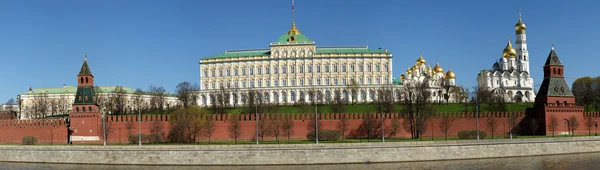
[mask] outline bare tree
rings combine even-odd
[[[47,115],[49,106],[49,100],[47,94],[36,94],[35,97],[32,107],[33,118],[42,118]]]
[[[426,123],[427,121],[435,111],[435,110],[432,104],[429,100],[431,93],[428,89],[426,84],[422,83],[416,83],[414,84],[408,84],[404,86],[401,102],[403,106],[403,110],[405,121],[403,122],[406,131],[411,133],[411,137],[414,139],[419,139],[426,129],[427,127]]]
[[[352,104],[355,104],[358,100],[358,92],[360,88],[360,86],[358,82],[354,79],[352,77],[346,86],[346,88],[352,98]]]
[[[379,131],[381,127],[380,128],[381,124],[376,118],[375,119],[373,114],[365,114],[363,117],[362,121],[357,130],[357,135],[363,137],[367,137],[367,140],[377,137]]]
[[[15,100],[13,98],[9,99],[5,104],[6,104],[5,112],[9,113],[11,116],[12,117],[17,117],[18,115],[17,116],[17,111],[14,110],[16,110],[14,106],[16,105]]]
[[[114,90],[110,95],[109,101],[112,109],[112,114],[120,115],[128,113],[127,112],[126,106],[127,104],[127,99],[126,97],[127,93],[125,89],[121,86],[116,86]]]
[[[283,122],[282,127],[283,135],[287,136],[288,140],[288,144],[290,141],[290,137],[293,135],[294,131],[293,132],[294,127],[294,123],[293,118],[289,115],[285,115],[283,119],[282,118]]]
[[[307,129],[309,133],[311,132],[315,132],[316,135],[316,127],[315,127],[317,123],[318,127],[317,125],[319,131],[321,131],[323,127],[322,124],[321,118],[320,118],[317,120],[315,120],[315,116],[310,116],[309,121],[307,127]],[[311,140],[315,140],[313,139],[308,139]]]
[[[225,110],[230,107],[231,91],[230,93],[229,87],[224,86],[220,86],[220,88],[212,94],[216,97],[216,105],[215,105],[217,112],[214,113],[216,114],[221,114],[225,113]]]
[[[452,124],[455,120],[455,118],[449,115],[445,114],[441,117],[439,126],[441,131],[445,134],[445,140],[447,140],[448,132],[449,130],[452,126]]]
[[[335,90],[334,93],[334,98],[333,105],[331,105],[332,111],[336,113],[344,113],[345,111],[345,103],[343,99],[342,98],[342,94],[340,90]]]
[[[111,122],[107,120],[103,121],[101,120],[99,131],[98,131],[100,135],[104,135],[104,127],[106,130],[106,139],[103,140],[109,141],[108,140],[108,139],[113,132],[112,126],[112,122]],[[106,119],[108,119],[108,116],[103,117]],[[106,123],[106,126],[103,125]]]
[[[593,125],[594,127],[595,121],[594,123],[593,117],[589,116],[588,116],[586,117],[585,117],[584,121],[585,121],[584,123],[586,127],[586,128],[588,131],[588,136],[591,136],[591,130]]]
[[[394,93],[393,85],[391,84],[386,84],[381,86],[378,90],[377,89],[378,93],[375,103],[377,104],[377,109],[378,113],[393,113],[394,111],[395,97],[393,91]]]
[[[125,127],[127,131],[127,135],[128,137],[132,135],[133,129],[135,128],[135,124],[133,120],[127,120],[127,124],[126,122]]]
[[[514,136],[518,135],[519,130],[519,126],[517,126],[518,122],[518,114],[513,112],[511,112],[510,114],[509,112],[509,117],[508,121],[509,125],[509,129],[511,132],[513,136]]]
[[[139,89],[136,89],[132,97],[133,101],[136,106],[136,109],[140,111],[142,110],[144,101],[143,97],[144,93],[142,90],[143,89],[137,88]]]
[[[571,116],[569,119],[569,120],[571,131],[572,132],[571,135],[574,136],[575,132],[575,130],[579,127],[579,123],[576,117],[575,116]]]
[[[153,120],[152,124],[150,128],[150,132],[152,135],[152,141],[155,143],[162,142],[162,138],[163,132],[162,133],[163,126],[161,122],[162,121]]]
[[[394,138],[397,136],[397,132],[398,134],[401,130],[402,126],[400,120],[401,119],[397,116],[393,116],[391,120],[391,123],[389,127],[387,129],[386,127],[386,132],[387,132],[389,137]]]
[[[554,137],[555,132],[559,125],[559,122],[556,116],[555,115],[551,115],[549,119],[548,126],[548,131],[549,129],[552,133],[552,137]]]
[[[152,96],[150,104],[152,110],[159,111],[157,112],[162,114],[164,112],[165,102],[166,91],[163,87],[151,86],[150,87],[149,92],[151,92],[153,96]]]
[[[534,139],[535,138],[536,132],[539,126],[537,121],[536,121],[535,117],[532,117],[530,126],[530,127],[532,131]]]
[[[259,114],[258,127],[258,135],[260,138],[261,142],[264,142],[264,137],[270,135],[270,129],[269,125],[271,122],[270,117],[267,117],[267,114]]]
[[[170,115],[170,130],[168,135],[168,139],[172,142],[185,143],[191,142],[195,142],[203,128],[204,120],[207,113],[198,107],[194,106],[195,107],[184,108],[180,108],[171,112]]]
[[[180,83],[176,86],[177,96],[177,97],[181,102],[183,106],[183,107],[187,108],[191,106],[196,105],[198,97],[198,94],[199,88],[198,84],[193,84],[189,82],[185,81]]]
[[[280,114],[274,114],[270,121],[269,121],[270,123],[268,124],[269,128],[269,134],[273,135],[278,143],[279,145],[279,138],[282,133],[283,126],[284,122],[283,116]]]
[[[344,113],[340,115],[340,118],[338,124],[338,130],[341,132],[342,136],[342,141],[343,143],[346,135],[346,134],[349,130],[349,124],[348,117],[347,113]]]
[[[496,128],[499,123],[496,117],[496,115],[491,115],[487,118],[486,122],[487,120],[487,126],[490,131],[492,138],[493,140],[494,138],[494,133],[496,129]]]
[[[112,106],[109,106],[109,95],[105,92],[98,86],[95,86],[94,89],[95,96],[93,100],[98,105],[100,110],[99,111],[101,114],[108,113],[109,110],[111,110]]]
[[[210,145],[212,135],[213,135],[216,128],[216,124],[213,118],[212,114],[206,114],[205,116],[205,120],[203,125],[203,129],[205,133],[205,134],[208,138],[208,142]]]
[[[240,118],[239,114],[231,114],[228,127],[230,137],[234,138],[235,144],[237,144],[238,139],[240,136],[242,131],[240,122]]]

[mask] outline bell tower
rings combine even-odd
[[[99,108],[95,101],[94,77],[87,63],[87,54],[84,59],[83,64],[77,76],[77,84],[78,84],[74,102],[72,106],[72,111],[70,115],[70,125],[72,133],[69,140],[74,144],[91,143],[100,143],[100,136],[101,116],[99,112]]]

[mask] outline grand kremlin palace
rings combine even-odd
[[[387,85],[394,89],[394,93],[399,93],[407,83],[426,83],[432,92],[431,101],[445,101],[442,96],[446,93],[446,87],[455,83],[455,75],[450,69],[447,73],[436,63],[435,69],[427,65],[425,60],[421,55],[417,60],[416,64],[398,78],[394,78],[392,72],[392,53],[385,49],[370,49],[366,47],[317,47],[316,43],[299,31],[293,21],[289,31],[270,44],[268,49],[227,51],[218,55],[206,57],[200,60],[200,88],[198,102],[199,106],[210,106],[215,102],[217,93],[230,95],[226,98],[231,103],[244,104],[249,90],[255,91],[263,102],[270,103],[292,104],[302,101],[309,102],[313,100],[312,91],[316,93],[316,100],[325,102],[332,101],[338,95],[346,101],[370,102],[377,98],[377,92],[382,86]],[[353,81],[359,88],[354,96],[347,86]],[[449,102],[455,102],[457,97],[450,97]],[[228,90],[230,93],[221,93]]]

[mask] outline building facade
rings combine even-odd
[[[236,89],[237,93],[231,93],[230,103],[243,103],[246,97],[245,92],[249,90],[261,91],[261,96],[267,103],[295,103],[299,101],[313,101],[312,93],[308,94],[310,90],[316,91],[317,100],[331,101],[338,90],[344,99],[351,101],[353,95],[345,88],[354,81],[360,88],[355,100],[364,102],[373,100],[376,96],[376,89],[386,84],[395,85],[395,88],[401,88],[400,81],[392,78],[392,54],[386,49],[370,49],[366,47],[317,47],[316,43],[300,32],[293,22],[291,29],[279,38],[276,42],[270,43],[269,49],[228,51],[219,55],[207,57],[200,60],[200,88],[198,104],[202,106],[211,105],[215,100],[213,93],[223,88]]]
[[[73,104],[76,98],[76,93],[79,86],[69,86],[63,85],[62,87],[50,88],[34,88],[30,87],[28,91],[24,93],[20,93],[17,97],[17,103],[21,101],[21,105],[17,104],[14,109],[19,112],[18,117],[20,119],[28,119],[41,118],[46,116],[65,115],[72,112]],[[144,92],[140,95],[135,92],[132,88],[124,87],[118,87],[124,91],[125,109],[130,112],[133,112],[138,109],[136,99],[140,98],[142,102],[141,101],[140,108],[150,108],[152,98],[157,95],[150,92]],[[109,113],[105,105],[111,97],[115,95],[116,86],[94,86],[94,91],[96,99],[95,101],[100,105],[99,109],[100,113]],[[164,93],[164,103],[163,108],[167,108],[179,105],[180,102],[176,96],[176,95],[169,93]],[[87,65],[87,60],[85,60],[84,65],[89,69]]]
[[[509,39],[508,43],[504,49],[499,60],[494,63],[491,70],[481,70],[477,77],[478,87],[492,91],[496,94],[503,95],[508,102],[532,102],[535,100],[534,81],[530,74],[529,61],[530,57],[527,50],[526,27],[522,20],[520,13],[519,15],[519,21],[515,26],[516,36],[515,47],[514,49]]]

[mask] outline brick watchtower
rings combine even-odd
[[[87,62],[87,54],[77,78],[78,86],[74,102],[72,106],[72,111],[70,115],[70,122],[73,133],[70,137],[73,144],[80,143],[100,143],[100,123],[101,117],[98,106],[95,102],[94,79]]]
[[[556,116],[559,122],[559,125],[555,133],[566,133],[569,131],[565,127],[567,120],[572,116],[574,116],[582,123],[584,110],[582,106],[576,106],[575,99],[564,77],[564,67],[556,53],[553,45],[549,55],[544,66],[544,79],[535,99],[536,116],[545,122],[544,124],[540,124],[539,128],[541,132],[546,132],[546,134],[552,134],[552,131],[548,127],[551,116]]]

